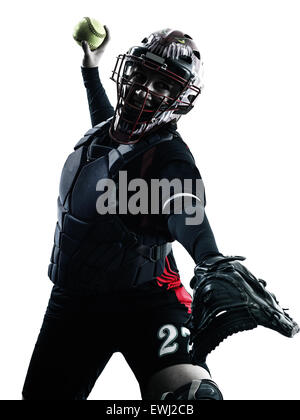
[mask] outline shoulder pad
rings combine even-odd
[[[75,150],[84,145],[88,145],[95,136],[96,134],[98,135],[103,132],[103,135],[105,135],[109,128],[111,120],[114,117],[111,117],[105,121],[102,122],[88,130],[85,134],[78,142],[75,146],[74,148]]]
[[[188,146],[182,139],[180,135],[177,131],[172,132],[173,137],[173,141],[171,143],[169,148],[165,150],[160,157],[160,166],[164,166],[172,161],[176,160],[185,161],[191,165],[195,165],[195,160]]]

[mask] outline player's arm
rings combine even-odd
[[[98,49],[91,51],[86,41],[82,41],[82,47],[84,52],[84,56],[81,69],[84,83],[86,89],[92,125],[92,127],[107,119],[113,116],[114,110],[108,98],[100,80],[98,69],[98,64],[107,44],[108,44],[110,37],[107,27],[105,27],[107,35],[104,41]]]
[[[175,179],[180,180],[178,191],[173,191],[169,197],[162,198],[161,205],[161,209],[167,222],[168,229],[173,238],[182,244],[197,264],[207,255],[220,255],[213,233],[204,210],[205,206],[205,196],[203,184],[200,173],[196,165],[191,162],[180,160],[173,160],[166,165],[160,172],[159,179],[165,178],[171,181]]]
[[[172,236],[186,248],[196,263],[195,274],[190,284],[193,289],[193,297],[192,312],[189,322],[185,325],[191,330],[191,340],[193,347],[191,354],[194,363],[200,362],[227,337],[237,332],[252,329],[260,325],[274,330],[288,337],[294,336],[299,330],[299,326],[281,307],[273,294],[266,289],[266,282],[256,278],[241,262],[246,258],[238,256],[225,256],[219,253],[214,236],[204,212],[205,200],[204,194],[194,189],[187,192],[193,195],[192,202],[182,205],[183,212],[176,214],[172,212],[167,216],[168,228]],[[177,162],[173,162],[167,166],[166,175],[174,176],[176,168],[181,177],[193,176],[197,179],[197,168],[191,164]],[[189,208],[193,205],[196,213],[197,206],[200,217],[191,226],[187,221],[191,213]],[[169,197],[175,201],[181,199],[179,194]]]

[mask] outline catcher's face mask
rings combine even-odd
[[[110,132],[111,137],[116,141],[120,143],[132,144],[140,140],[144,133],[157,126],[172,119],[171,116],[176,110],[179,113],[187,113],[191,108],[191,102],[182,100],[183,93],[188,89],[193,89],[189,84],[191,76],[190,72],[186,69],[178,68],[175,64],[163,59],[160,57],[146,51],[142,48],[138,48],[131,54],[119,55],[115,68],[113,72],[112,78],[117,84],[118,101]],[[200,89],[194,86],[193,99],[200,93]]]

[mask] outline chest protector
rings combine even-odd
[[[148,136],[138,143],[128,145],[122,144],[115,148],[109,147],[102,144],[107,137],[111,118],[89,130],[77,144],[67,159],[63,168],[60,182],[58,202],[58,221],[56,226],[53,249],[48,274],[54,284],[81,294],[85,292],[106,292],[127,290],[149,281],[163,272],[165,257],[171,250],[171,243],[156,243],[145,241],[145,234],[141,235],[130,231],[125,225],[117,214],[108,214],[101,215],[97,212],[96,205],[97,200],[103,192],[95,190],[99,179],[113,179],[117,185],[118,172],[124,169],[129,162],[159,143],[172,140],[174,134],[166,130]]]

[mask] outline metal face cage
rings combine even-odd
[[[111,125],[110,134],[113,139],[120,143],[130,144],[135,143],[141,139],[145,132],[163,123],[170,121],[172,114],[178,114],[172,118],[178,120],[181,114],[187,113],[193,106],[192,104],[201,91],[200,88],[190,83],[192,75],[189,69],[178,65],[172,60],[166,59],[148,52],[145,48],[139,47],[131,49],[131,54],[122,54],[118,56],[111,78],[117,85],[117,96],[118,100],[114,117]],[[152,90],[147,87],[147,79],[154,80],[164,80],[170,87],[170,96],[159,92],[159,90]],[[140,99],[137,104],[136,98],[136,92],[140,92]],[[139,73],[139,77],[132,76]]]

